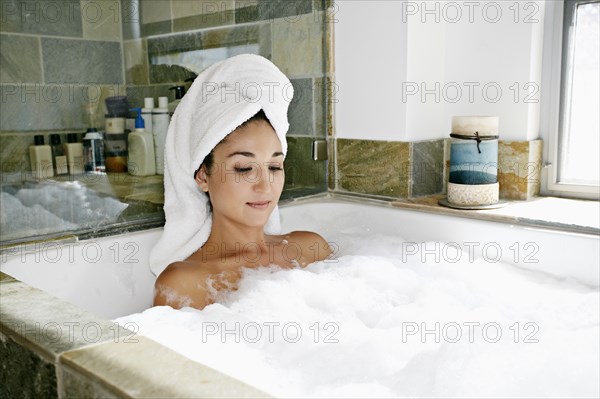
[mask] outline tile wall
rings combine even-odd
[[[371,195],[399,198],[412,198],[429,195],[444,194],[447,188],[449,164],[449,139],[408,142],[392,142],[369,140],[343,139],[334,139],[334,143],[330,145],[330,150],[335,152],[336,160],[335,165],[330,165],[328,182],[330,190],[345,192],[354,192]],[[516,142],[499,140],[498,176],[501,199],[516,200],[527,200],[539,194],[542,163],[542,140]]]

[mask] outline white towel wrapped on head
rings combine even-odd
[[[150,268],[157,277],[171,263],[184,260],[204,245],[211,233],[212,219],[207,196],[197,185],[193,175],[205,158],[221,140],[262,109],[269,120],[281,142],[283,154],[287,152],[286,134],[289,127],[287,113],[293,94],[293,88],[290,81],[272,62],[261,56],[250,54],[242,54],[214,64],[201,72],[179,104],[170,123],[165,143],[165,172],[164,176],[165,196],[164,210],[166,221],[162,235],[150,255]],[[278,234],[280,229],[279,212],[276,206],[264,230],[270,234]]]

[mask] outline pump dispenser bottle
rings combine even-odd
[[[183,86],[175,86],[168,89],[171,90],[175,90],[175,100],[169,103],[168,106],[169,113],[172,118],[176,108],[183,97],[185,93],[185,87]]]
[[[136,108],[131,110],[137,112],[137,116],[135,122],[135,131],[130,133],[128,137],[128,161],[127,165],[128,171],[131,175],[140,176],[156,175],[155,157],[154,144],[152,134],[144,130],[145,125],[141,113],[141,108]]]
[[[29,147],[30,162],[32,171],[35,178],[42,179],[54,176],[52,154],[51,147],[44,144],[44,135],[36,135],[34,138],[34,144]]]

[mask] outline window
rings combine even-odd
[[[550,80],[549,96],[554,103],[554,107],[550,107],[549,115],[555,110],[557,115],[548,127],[550,134],[547,138],[549,143],[547,157],[546,194],[598,199],[600,188],[600,70],[599,66],[600,40],[600,0],[566,0],[562,2],[550,2],[549,7],[555,7],[550,13],[552,19],[547,21],[554,29],[554,39],[546,33],[546,39],[551,41],[550,45],[559,50],[554,52],[553,62],[555,69]],[[562,24],[562,38],[556,34],[561,29]]]

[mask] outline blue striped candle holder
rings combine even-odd
[[[472,207],[493,205],[499,201],[498,165],[498,137],[497,133],[498,117],[453,117],[453,131],[450,135],[451,139],[450,160],[450,169],[447,200],[451,205],[466,206]]]

